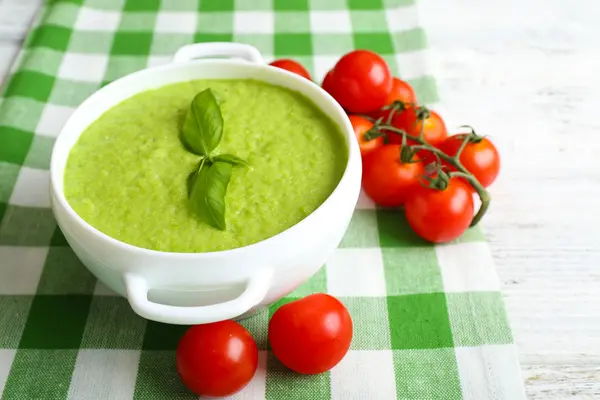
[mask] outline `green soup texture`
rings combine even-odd
[[[169,85],[135,95],[107,111],[85,130],[69,154],[64,177],[64,190],[67,200],[78,215],[101,232],[126,243],[148,249],[172,252],[201,252],[218,251],[242,247],[276,235],[304,219],[323,203],[338,184],[346,167],[348,150],[344,138],[336,124],[310,101],[300,94],[285,88],[253,80],[199,80]],[[197,165],[199,157],[187,151],[180,141],[180,128],[193,97],[199,92],[209,87],[219,94],[224,122],[224,136],[214,154],[229,153],[248,160],[250,167],[234,168],[225,201],[227,230],[220,231],[203,222],[190,208],[187,190],[187,176]]]

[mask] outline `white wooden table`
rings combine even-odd
[[[596,0],[487,0],[420,0],[422,20],[428,31],[444,106],[443,114],[451,128],[467,122],[494,139],[503,157],[501,176],[492,189],[493,206],[483,222],[494,256],[519,350],[528,395],[532,399],[573,399],[600,398],[600,237],[600,192],[600,84],[600,23],[600,3]],[[19,47],[30,21],[41,0],[0,0],[0,83]]]

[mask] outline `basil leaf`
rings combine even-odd
[[[219,92],[218,92],[214,90],[210,89],[212,92],[216,100],[218,105],[220,106],[224,101],[222,97]]]
[[[192,187],[193,187],[195,180],[197,176],[197,171],[196,169],[191,172],[190,173],[187,178],[187,186],[188,196],[191,196]]]
[[[227,163],[232,165],[233,166],[246,166],[250,163],[234,155],[228,154],[221,154],[214,157],[214,161],[219,161]]]
[[[197,167],[195,167],[193,171],[188,175],[187,180],[187,184],[188,196],[192,196],[191,195],[192,188],[199,172],[206,160],[206,158],[202,158]]]
[[[210,88],[197,94],[192,101],[183,125],[182,135],[186,145],[196,154],[207,156],[217,147],[221,140],[223,133],[223,119],[219,105],[215,96]]]
[[[208,161],[202,164],[193,183],[190,197],[193,209],[199,217],[211,226],[217,229],[224,230],[226,229],[225,213],[226,209],[225,198],[228,185],[230,181],[232,169],[232,165],[224,162],[219,162],[211,163]]]

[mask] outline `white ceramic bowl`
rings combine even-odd
[[[108,287],[126,297],[136,313],[148,319],[173,324],[198,324],[242,317],[283,297],[309,278],[324,264],[327,258],[339,244],[348,226],[359,194],[361,175],[360,153],[348,118],[336,101],[317,85],[292,73],[265,65],[258,50],[250,46],[236,43],[208,43],[185,46],[177,52],[171,64],[139,71],[111,83],[89,97],[74,113],[64,126],[54,145],[51,162],[51,202],[55,217],[68,242],[85,266]],[[68,154],[82,132],[103,113],[120,102],[142,91],[184,81],[213,78],[224,79],[250,78],[290,88],[308,97],[341,128],[349,149],[348,164],[340,182],[328,199],[308,217],[280,234],[252,245],[227,251],[204,253],[175,253],[154,251],[133,246],[109,237],[86,223],[68,204],[63,191],[63,178]]]

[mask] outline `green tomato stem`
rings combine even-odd
[[[466,179],[472,186],[476,191],[481,200],[481,205],[479,209],[471,222],[470,226],[475,226],[481,219],[486,212],[489,206],[491,199],[489,194],[485,188],[481,185],[473,175],[469,173],[457,172],[451,172],[449,177],[460,177]]]
[[[421,137],[410,136],[410,139],[420,144],[411,147],[416,150],[417,149],[427,150],[436,156],[436,161],[438,165],[438,169],[441,168],[439,160],[443,160],[458,170],[450,173],[450,177],[460,177],[466,179],[471,185],[477,193],[481,200],[481,205],[470,225],[471,227],[477,225],[488,209],[491,201],[491,197],[488,191],[480,183],[462,164],[459,159],[460,154],[468,142],[468,137],[461,145],[461,147],[455,156],[449,156],[441,150],[433,146]],[[382,131],[388,132],[402,136],[404,144],[407,136],[406,131],[387,125],[379,125],[378,129]]]
[[[470,135],[465,135],[455,155],[453,156],[458,160],[460,160],[460,156],[467,145],[470,141]]]

